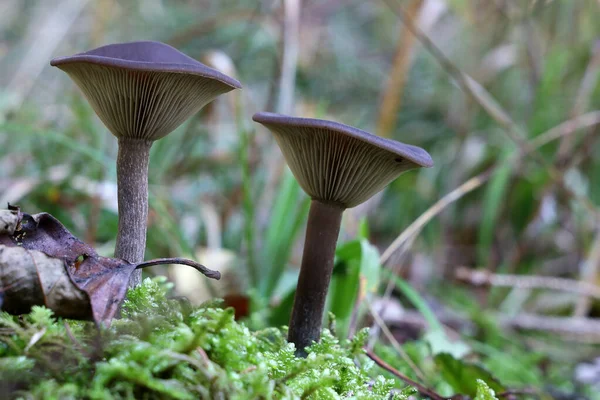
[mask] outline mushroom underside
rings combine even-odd
[[[214,79],[184,73],[130,70],[88,63],[71,63],[60,66],[76,83],[90,103],[97,115],[115,136],[155,141],[167,135],[200,109],[219,95],[231,91],[232,87]]]
[[[334,132],[321,129],[270,127],[273,132],[289,166],[300,185],[308,195],[323,202],[334,204],[348,208],[354,207],[369,199],[405,171],[418,167],[418,165],[392,152],[338,132]]]

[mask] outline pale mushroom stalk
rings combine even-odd
[[[117,177],[119,217],[118,232],[114,256],[134,263],[143,261],[145,252],[148,210],[148,169],[150,150],[153,142],[139,139],[120,138],[117,160]],[[135,271],[130,280],[131,287],[141,284],[141,271]]]
[[[335,251],[344,209],[336,205],[327,204],[316,200],[312,200],[309,212],[302,261],[291,318],[290,319],[288,340],[296,345],[299,355],[306,355],[304,348],[319,339],[327,295],[334,264]]]

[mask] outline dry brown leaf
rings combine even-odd
[[[73,236],[56,218],[46,213],[31,215],[21,212],[19,208],[9,206],[9,210],[0,210],[0,282],[2,289],[0,293],[0,307],[11,314],[20,314],[28,312],[33,305],[43,305],[51,309],[59,316],[76,319],[86,319],[108,323],[113,319],[125,297],[130,276],[136,269],[159,264],[181,264],[191,266],[209,278],[220,279],[220,273],[209,269],[193,261],[179,258],[154,260],[133,264],[124,260],[99,256],[95,249]]]

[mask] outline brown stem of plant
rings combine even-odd
[[[152,141],[120,138],[117,162],[118,206],[119,218],[118,233],[115,251],[115,258],[119,258],[132,263],[138,263],[143,261],[145,252],[148,210],[148,166],[150,149],[152,145]],[[134,287],[141,283],[141,271],[137,270],[131,275],[129,286]]]
[[[508,287],[527,289],[545,289],[569,292],[600,299],[600,287],[592,283],[576,280],[544,276],[496,274],[483,270],[474,270],[464,267],[459,267],[455,273],[455,277],[459,280],[477,286],[486,285],[484,286]]]
[[[340,228],[341,220],[344,209],[338,206],[326,204],[316,200],[312,200],[309,213],[302,262],[289,326],[288,341],[294,343],[296,348],[296,355],[300,357],[306,357],[305,347],[320,339],[320,334],[326,298],[333,267],[335,250]]]
[[[139,263],[136,267],[136,269],[140,269],[148,267],[157,265],[174,264],[184,265],[192,267],[206,276],[206,277],[218,280],[222,277],[219,271],[212,270],[192,260],[181,258],[159,258]]]
[[[380,367],[397,377],[409,385],[414,387],[421,394],[435,400],[445,400],[445,398],[434,391],[409,378],[409,377],[403,374],[395,369],[380,358],[372,351],[367,349],[365,354],[372,360]]]
[[[377,126],[377,135],[385,137],[390,137],[396,123],[399,108],[401,107],[401,103],[403,92],[411,64],[411,55],[415,40],[415,36],[404,25],[400,32],[399,39],[392,67],[389,72],[381,104]],[[423,3],[423,0],[413,0],[407,7],[407,14],[414,18],[417,16]]]
[[[386,323],[378,312],[373,307],[371,303],[368,303],[370,313],[373,318],[376,325],[382,332],[392,347],[408,365],[419,379],[426,381],[425,375],[410,357],[395,338],[391,330],[387,327]],[[369,342],[366,347],[370,351],[372,351],[375,342]],[[375,339],[375,336],[371,337]]]

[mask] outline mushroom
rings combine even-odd
[[[254,115],[253,120],[267,127],[273,134],[292,172],[303,189],[312,199],[309,213],[301,267],[289,328],[288,341],[295,343],[297,356],[306,356],[305,347],[319,340],[326,297],[333,268],[335,251],[343,211],[361,204],[380,191],[403,172],[416,168],[434,166],[429,154],[421,148],[382,138],[352,127],[331,121],[293,117],[277,114],[262,112]]]
[[[119,222],[115,256],[131,263],[138,263],[144,259],[148,208],[148,166],[150,149],[153,142],[167,135],[200,109],[219,95],[241,87],[238,81],[204,65],[168,45],[159,42],[142,41],[107,45],[80,54],[52,59],[50,64],[66,72],[80,88],[98,116],[118,141],[117,173]],[[141,281],[141,271],[131,277],[130,286],[137,286]]]

